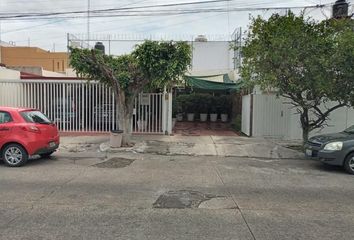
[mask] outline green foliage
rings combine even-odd
[[[71,48],[70,60],[70,64],[78,74],[80,76],[89,80],[97,80],[106,85],[110,86],[114,92],[116,97],[115,99],[118,106],[118,117],[119,127],[124,130],[127,137],[122,139],[125,145],[129,145],[129,136],[131,133],[131,122],[135,97],[146,88],[155,88],[170,87],[184,75],[190,65],[191,59],[191,48],[189,44],[185,42],[168,42],[147,41],[135,47],[134,51],[130,54],[119,56],[108,56],[97,50]]]
[[[139,92],[148,85],[156,88],[160,88],[165,86],[169,87],[181,78],[185,73],[190,65],[191,59],[191,48],[189,44],[185,42],[168,42],[147,41],[137,46],[131,54],[119,56],[108,56],[99,51],[95,50],[72,48],[70,56],[70,64],[80,76],[92,80],[97,80],[112,87],[116,87],[118,82],[120,88],[127,94],[131,94],[133,90]]]
[[[228,95],[222,95],[218,97],[216,101],[217,101],[217,105],[218,111],[220,114],[230,114],[232,111],[232,101],[230,96]]]
[[[267,21],[260,18],[254,19],[249,36],[242,51],[244,58],[242,73],[243,78],[251,85],[258,85],[267,90],[276,88],[279,94],[287,94],[300,93],[311,90],[312,95],[322,95],[327,91],[325,87],[331,80],[328,74],[328,60],[327,55],[330,44],[327,38],[324,34],[321,26],[312,21],[306,19],[302,16],[298,17],[291,13],[286,16],[274,15]]]
[[[176,98],[177,106],[178,106],[180,111],[184,113],[195,113],[197,112],[199,100],[196,94],[182,94],[184,95],[180,95]]]
[[[185,94],[177,96],[175,100],[177,109],[178,114],[179,113],[185,113],[186,111],[186,104],[189,100],[189,96],[188,94]]]
[[[196,103],[198,108],[199,113],[209,113],[209,109],[211,104],[211,97],[213,97],[209,94],[196,94],[197,99],[198,97],[198,102]]]
[[[354,103],[354,80],[354,73],[351,69],[354,63],[354,42],[353,21],[347,20],[330,20],[318,23],[303,16],[296,16],[290,12],[284,17],[277,14],[272,15],[267,21],[259,17],[253,20],[248,37],[242,50],[243,58],[242,76],[248,87],[259,86],[266,91],[276,91],[278,95],[288,98],[298,111],[304,132],[304,140],[309,131],[322,127],[331,112],[340,107]],[[338,105],[329,107],[324,106],[325,110],[320,107],[331,101],[336,101]]]
[[[226,95],[217,96],[213,96],[209,94],[199,93],[194,94],[187,94],[179,95],[175,100],[175,108],[180,109],[177,111],[187,113],[216,113],[218,112],[223,113],[227,113],[227,114],[231,113],[231,108],[232,104],[231,101],[231,97]]]
[[[242,117],[239,113],[239,115],[237,115],[235,119],[233,124],[232,125],[233,129],[237,131],[237,132],[241,132],[242,122]]]
[[[185,42],[166,42],[146,41],[142,44],[137,46],[135,50],[132,55],[136,58],[138,64],[141,68],[144,75],[150,79],[154,79],[149,84],[157,88],[166,86],[170,87],[181,79],[182,75],[187,71],[191,63],[191,59],[192,53],[191,48],[189,44]]]

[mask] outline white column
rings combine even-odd
[[[172,133],[173,128],[172,119],[172,93],[170,92],[165,96],[168,96],[168,103],[167,120],[167,131],[168,135],[171,135]]]
[[[166,87],[164,87],[164,90],[162,98],[162,132],[167,135],[168,134],[167,130],[168,110],[168,97],[166,89]]]
[[[172,93],[170,92],[168,93],[165,86],[163,94],[162,107],[162,128],[163,132],[165,135],[169,135],[172,134]]]

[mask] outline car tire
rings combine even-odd
[[[9,144],[3,149],[2,154],[2,158],[5,164],[10,167],[19,167],[25,164],[28,160],[28,154],[27,152],[21,145],[17,144]]]
[[[39,154],[41,158],[48,158],[55,152],[54,151],[47,153],[43,154]]]
[[[344,169],[350,174],[354,174],[354,153],[350,153],[352,154],[349,154],[346,158],[344,162]]]

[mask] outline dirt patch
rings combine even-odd
[[[200,192],[196,191],[186,190],[181,190],[177,191],[170,191],[161,195],[156,201],[153,205],[153,208],[172,209],[198,208],[201,203],[217,197],[219,196],[217,196],[209,194],[204,194]]]
[[[180,142],[173,143],[161,141],[146,141],[146,147],[144,151],[145,153],[149,153],[163,155],[167,155],[171,154],[171,148],[187,149],[191,148],[196,144],[192,143],[188,143]]]
[[[135,161],[134,159],[118,158],[111,158],[104,162],[93,165],[93,166],[101,168],[122,168],[126,167],[130,165]]]
[[[78,153],[92,151],[97,151],[97,150],[99,146],[97,144],[93,144],[87,143],[89,144],[68,144],[66,145],[64,144],[60,146],[59,150],[61,150],[73,153]]]

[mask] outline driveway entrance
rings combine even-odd
[[[216,122],[215,123],[209,122],[176,122],[176,124],[173,130],[174,135],[191,136],[239,136],[239,134],[234,130],[232,128],[230,123],[226,123]]]

